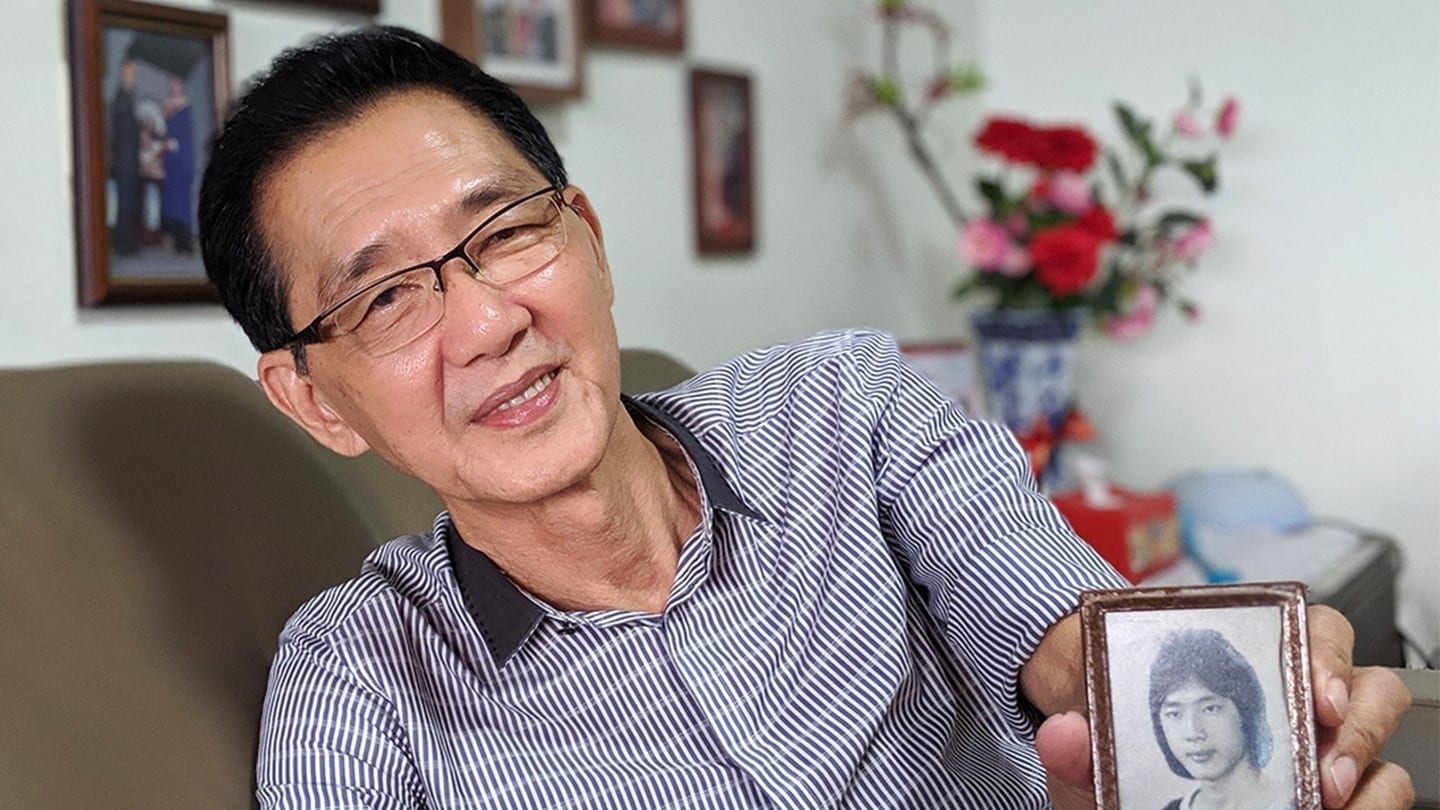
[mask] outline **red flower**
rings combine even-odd
[[[1092,166],[1098,151],[1097,143],[1081,128],[1065,126],[1055,127],[1036,127],[1020,119],[996,117],[988,119],[973,141],[979,148],[1013,162],[1034,166],[1043,170],[1084,172]]]
[[[987,120],[974,139],[976,147],[1016,163],[1033,163],[1037,150],[1039,131],[1023,120],[1000,117],[994,117]]]
[[[1036,280],[1058,298],[1079,292],[1094,278],[1098,267],[1098,253],[1105,240],[1098,239],[1076,221],[1039,232],[1032,239],[1029,248]]]
[[[1085,130],[1078,127],[1061,126],[1037,130],[1036,149],[1030,162],[1042,169],[1085,172],[1093,165],[1099,147]]]
[[[1074,222],[1076,226],[1088,233],[1099,243],[1109,242],[1115,239],[1118,234],[1117,228],[1112,214],[1102,205],[1097,204],[1092,206]]]

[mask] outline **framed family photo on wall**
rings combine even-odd
[[[678,52],[683,50],[685,41],[685,0],[588,0],[588,37],[592,43],[616,45],[637,49],[664,52]]]
[[[1303,586],[1297,582],[1244,585],[1094,591],[1082,594],[1081,609],[1097,805],[1125,810],[1179,810],[1196,806],[1310,810],[1321,808]]]
[[[511,85],[528,102],[545,102],[577,97],[582,94],[584,42],[582,35],[581,0],[441,0],[442,42],[462,55],[477,62],[486,72]]]
[[[124,0],[70,0],[70,51],[74,129],[74,174],[80,304],[86,306],[130,302],[218,300],[205,275],[197,243],[196,202],[211,135],[221,123],[229,87],[227,21],[223,15]]]
[[[754,128],[751,81],[746,74],[693,68],[690,74],[690,102],[691,108],[697,248],[701,254],[748,252],[753,249],[755,236],[755,171],[753,154]]]

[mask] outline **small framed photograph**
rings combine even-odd
[[[591,0],[588,4],[588,39],[593,44],[618,45],[636,49],[663,52],[678,52],[683,50],[685,41],[685,0]]]
[[[700,254],[749,252],[753,249],[755,237],[755,169],[753,156],[754,126],[751,80],[746,74],[699,69],[690,72],[690,102],[691,106],[697,246]]]
[[[70,0],[70,50],[74,131],[74,176],[80,304],[88,307],[114,303],[219,300],[205,274],[197,243],[196,220],[198,189],[208,155],[207,143],[223,119],[229,89],[227,20],[224,15],[123,0]]]
[[[477,62],[486,72],[508,84],[529,102],[548,102],[579,97],[583,90],[583,44],[580,0],[443,0],[441,8],[442,43],[464,56]]]
[[[1097,591],[1082,593],[1081,610],[1097,806],[1127,810],[1183,810],[1203,806],[1272,809],[1320,810],[1321,806],[1304,593],[1301,583],[1265,583],[1239,585]]]

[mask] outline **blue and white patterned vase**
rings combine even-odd
[[[1005,423],[1013,432],[1024,433],[1035,427],[1038,418],[1044,417],[1051,430],[1058,430],[1072,403],[1077,338],[1087,316],[1085,310],[1073,309],[1060,311],[1000,309],[973,313],[972,324],[977,334],[980,366],[988,396],[990,418]]]

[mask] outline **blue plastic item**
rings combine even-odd
[[[1237,572],[1219,567],[1204,554],[1197,540],[1197,530],[1201,528],[1219,532],[1232,532],[1261,529],[1282,532],[1297,531],[1311,524],[1311,515],[1299,493],[1289,482],[1266,469],[1245,470],[1200,470],[1182,475],[1169,485],[1175,497],[1182,541],[1187,554],[1204,569],[1208,581],[1212,583],[1235,582],[1238,578]]]

